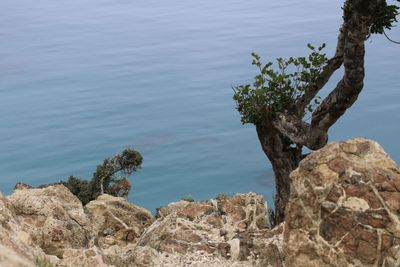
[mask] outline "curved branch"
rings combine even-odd
[[[325,67],[316,80],[316,82],[309,85],[305,90],[304,94],[295,104],[297,109],[299,113],[302,113],[310,102],[315,98],[318,93],[326,84],[335,71],[340,68],[343,63],[344,47],[347,34],[347,25],[345,21],[340,29],[340,33],[338,37],[337,45],[335,55],[330,59]]]
[[[345,112],[357,99],[363,87],[364,73],[365,39],[366,41],[372,21],[373,11],[376,8],[380,0],[351,0],[351,7],[348,0],[345,4],[345,13],[347,8],[351,8],[350,16],[346,16],[339,36],[337,48],[335,56],[328,64],[323,71],[315,84],[310,85],[303,96],[296,104],[297,108],[304,109],[317,93],[326,83],[335,70],[343,63],[344,67],[344,76],[333,91],[327,96],[313,113],[312,118],[311,125],[303,121],[298,117],[287,114],[279,113],[273,123],[275,128],[294,143],[300,145],[304,145],[312,149],[318,149],[327,143],[327,134],[328,130]]]
[[[311,125],[292,115],[281,113],[279,113],[273,122],[274,127],[279,130],[279,132],[288,138],[294,143],[300,146],[306,146],[309,148],[314,150],[323,147],[327,142],[328,137],[326,131],[322,131],[317,128],[311,126]]]
[[[335,89],[327,96],[313,113],[312,118],[311,126],[321,130],[326,131],[334,124],[357,99],[363,87],[364,73],[364,69],[365,41],[368,34],[372,19],[371,12],[366,12],[366,10],[372,10],[377,3],[377,0],[373,1],[365,0],[354,0],[352,7],[352,14],[348,21],[347,39],[345,37],[344,54],[344,75],[342,79],[337,85]]]

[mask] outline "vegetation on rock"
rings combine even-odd
[[[69,190],[81,200],[84,205],[97,198],[101,194],[106,193],[115,196],[124,197],[126,198],[131,188],[131,185],[128,179],[123,176],[130,175],[140,169],[143,159],[139,152],[131,148],[127,148],[110,159],[109,158],[105,159],[103,163],[97,166],[96,170],[93,174],[93,178],[89,181],[72,176],[71,175],[67,181],[62,181],[61,184],[65,185]]]

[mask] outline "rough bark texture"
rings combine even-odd
[[[257,133],[263,150],[272,164],[275,176],[276,191],[275,202],[275,215],[272,224],[275,225],[278,223],[283,221],[285,206],[289,198],[290,192],[290,180],[289,176],[292,171],[296,169],[301,159],[301,148],[297,147],[291,147],[291,143],[289,139],[285,137],[271,125],[257,128]]]
[[[365,12],[365,9],[372,9],[373,3],[374,1],[367,1],[353,1],[353,8],[352,17],[347,21],[348,27],[344,47],[344,76],[333,91],[324,99],[319,107],[313,112],[311,126],[317,128],[327,131],[345,112],[357,99],[359,94],[363,88],[364,72],[365,41],[368,34],[372,16],[369,12]]]
[[[345,112],[357,99],[363,87],[364,73],[365,40],[367,39],[373,20],[374,11],[380,4],[382,0],[346,0],[344,6],[344,21],[340,30],[335,55],[331,58],[314,83],[309,84],[303,95],[295,104],[295,113],[301,114],[327,82],[334,72],[344,65],[344,75],[337,85],[312,114],[311,123],[304,122],[302,118],[287,111],[277,114],[274,120],[257,126],[257,132],[263,151],[271,162],[276,178],[275,223],[281,223],[284,218],[284,211],[290,191],[289,184],[289,173],[297,168],[301,158],[301,150],[304,145],[312,150],[320,149],[328,142],[328,130]]]

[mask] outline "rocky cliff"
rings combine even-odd
[[[267,210],[263,197],[254,193],[240,194],[231,197],[222,195],[210,200],[197,202],[180,201],[159,209],[156,218],[147,210],[129,203],[125,199],[103,195],[84,206],[66,187],[59,185],[36,189],[20,185],[10,197],[0,195],[0,266],[83,266],[208,266],[400,266],[400,170],[377,143],[364,139],[355,139],[346,142],[329,144],[324,148],[309,155],[291,175],[291,196],[286,212],[286,222],[270,230],[267,226]]]

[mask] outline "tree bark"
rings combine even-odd
[[[272,165],[275,176],[276,193],[275,196],[275,212],[271,224],[276,225],[284,220],[284,215],[285,207],[290,195],[290,178],[289,176],[292,171],[297,168],[302,156],[302,148],[297,146],[292,148],[293,143],[279,132],[272,124],[261,126],[256,126],[257,134],[264,152],[267,156]]]
[[[339,82],[334,90],[327,96],[313,113],[312,118],[311,126],[321,130],[326,131],[345,113],[347,109],[351,107],[357,99],[363,87],[364,73],[365,41],[367,38],[372,17],[371,13],[365,11],[373,8],[375,1],[360,0],[354,2],[352,15],[348,22],[347,38],[345,39],[344,50],[344,76]]]

